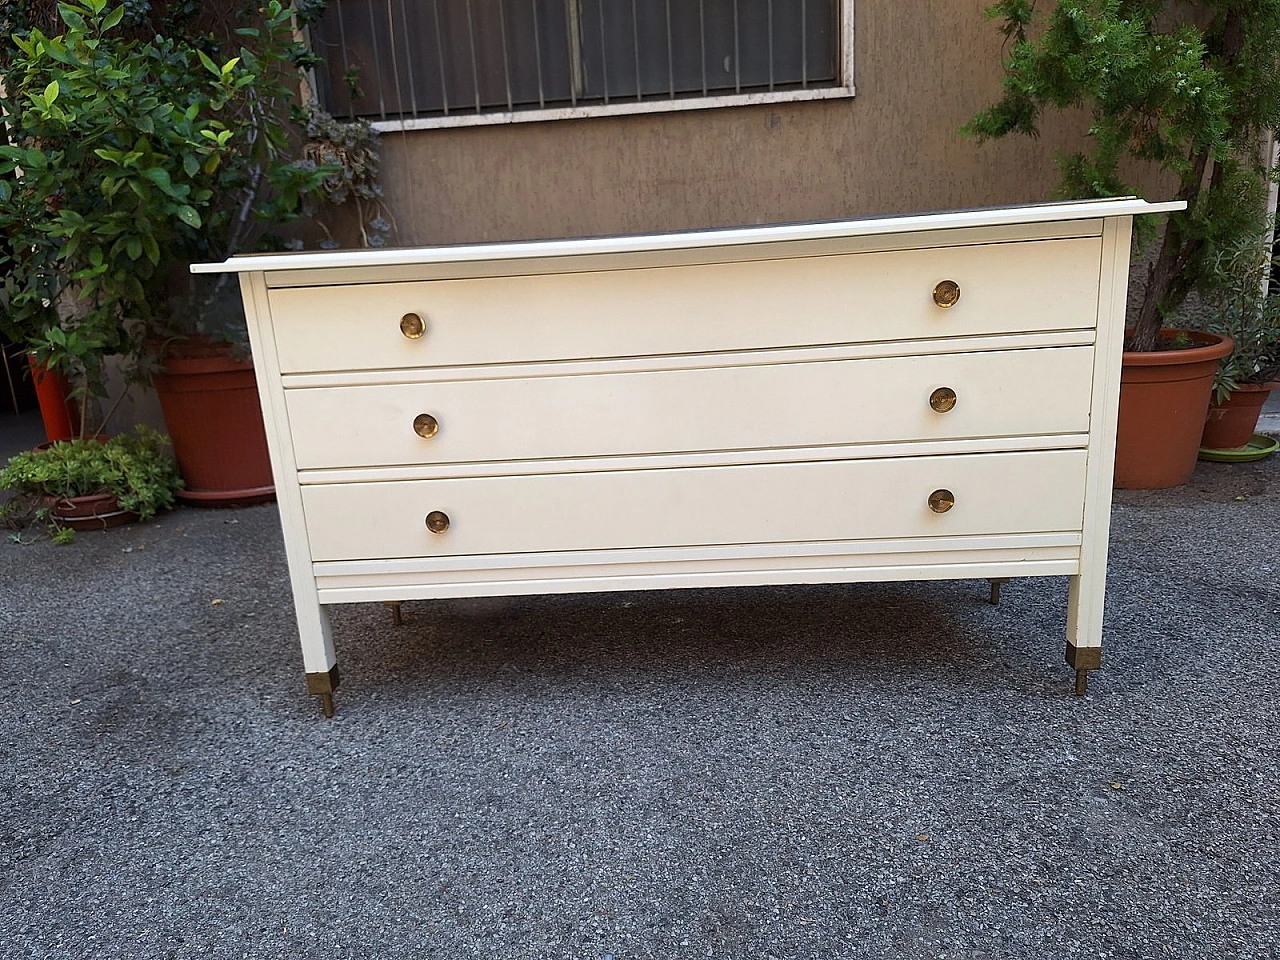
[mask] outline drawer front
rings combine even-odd
[[[655,355],[1088,328],[1096,324],[1101,238],[1081,238],[802,258],[531,276],[275,289],[268,294],[282,372],[288,373]],[[959,300],[946,309],[934,302],[935,286],[947,279],[959,284]],[[410,312],[423,318],[426,332],[412,340],[401,332],[401,318]]]
[[[501,477],[318,485],[301,489],[313,560],[321,561],[695,545],[870,539],[1068,531],[1081,530],[1086,454],[1083,450]],[[954,507],[942,514],[931,510],[929,496],[941,488],[954,494]],[[448,528],[435,534],[426,527],[427,515],[438,511],[448,517]]]
[[[1093,350],[1089,346],[917,357],[809,362],[657,371],[288,390],[286,396],[297,464],[301,469],[599,456],[1083,432],[1088,430]]]

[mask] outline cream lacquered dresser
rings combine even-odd
[[[1066,651],[1079,691],[1099,664],[1117,398],[1132,216],[1182,207],[1125,199],[649,236],[437,248],[252,256],[192,269],[239,272],[269,439],[309,689],[331,715],[338,674],[326,604],[371,601],[410,599],[760,584],[1059,575],[1070,577]]]

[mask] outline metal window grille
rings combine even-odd
[[[426,118],[628,102],[644,102],[837,86],[840,82],[840,0],[329,0],[324,18],[312,28],[312,45],[326,60],[316,75],[322,102],[334,116],[379,120]]]

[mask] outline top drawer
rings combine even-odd
[[[281,371],[291,373],[657,355],[823,344],[888,341],[1088,328],[1095,325],[1102,239],[1095,237],[785,259],[526,276],[272,289],[269,296]],[[934,290],[945,280],[959,285],[959,300],[950,306],[938,306]],[[411,313],[421,317],[425,331],[413,339],[402,332],[401,318]]]

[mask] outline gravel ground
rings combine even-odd
[[[1071,672],[1062,661],[1065,581],[1017,579],[994,609],[981,582],[796,587],[407,604],[401,629],[379,605],[337,608],[334,617],[344,681],[332,722],[304,694],[275,508],[177,512],[151,524],[83,537],[71,548],[0,543],[0,956],[52,958],[680,958],[1275,957],[1280,954],[1280,560],[1280,457],[1258,465],[1203,465],[1188,488],[1116,497],[1106,663],[1083,700],[1069,696]]]

